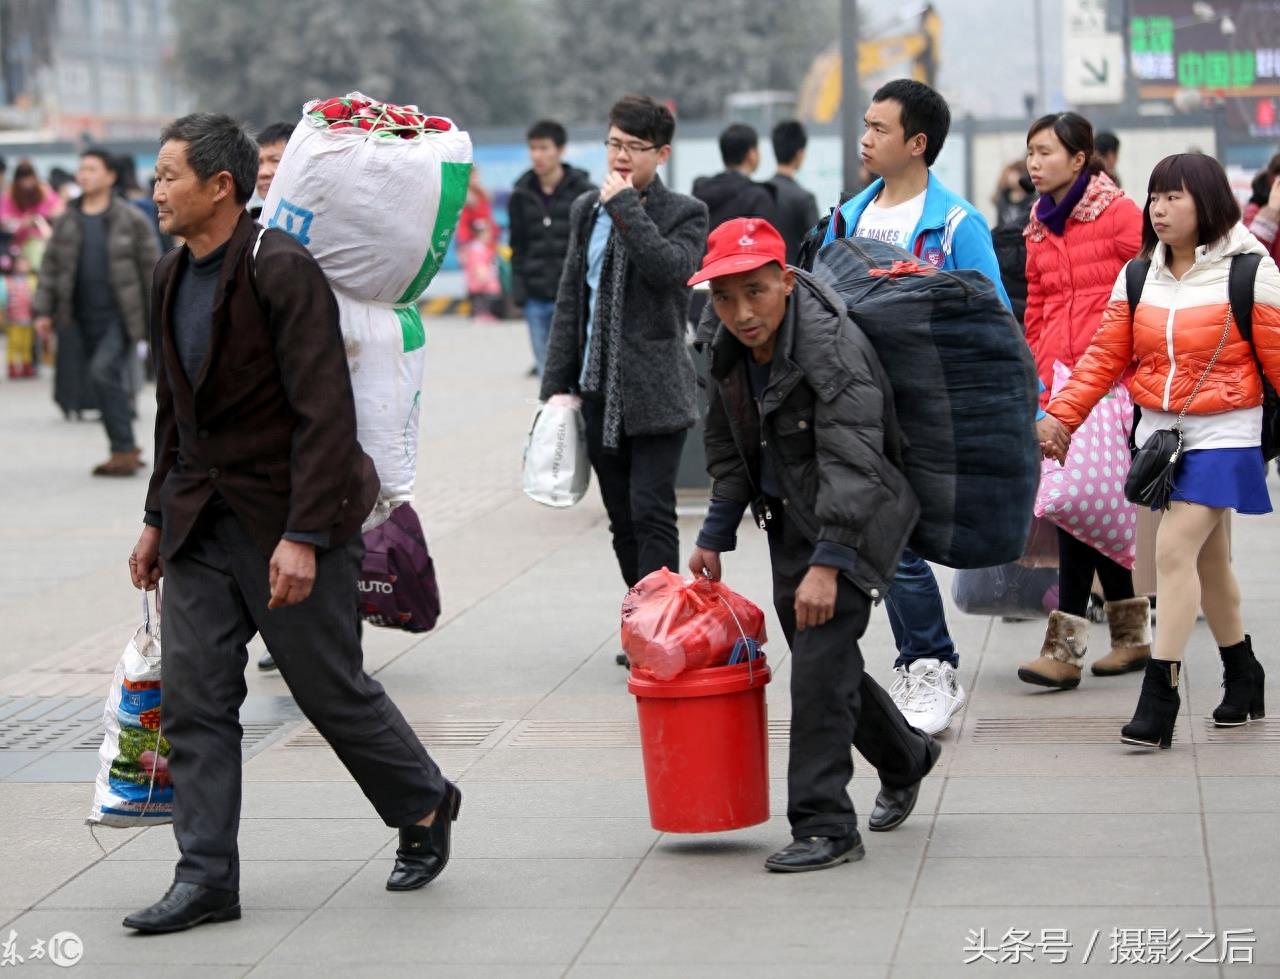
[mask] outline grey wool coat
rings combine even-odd
[[[613,222],[613,234],[625,251],[619,356],[623,434],[630,436],[665,434],[691,428],[698,419],[695,372],[685,337],[690,290],[686,282],[699,267],[705,248],[708,225],[707,208],[700,200],[668,190],[657,177],[643,192],[628,188],[601,205],[595,189],[581,195],[573,202],[568,250],[558,292],[541,392],[543,400],[560,393],[577,392],[585,358],[586,320],[589,309],[586,280],[589,242],[600,205],[606,208]],[[606,268],[601,279],[601,294],[597,299],[597,319],[619,304],[610,293],[618,279]],[[603,323],[593,321],[593,335],[603,329]]]

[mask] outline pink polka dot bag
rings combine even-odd
[[[1044,460],[1034,514],[1050,521],[1127,569],[1133,569],[1136,557],[1137,507],[1125,499],[1124,488],[1130,465],[1129,433],[1133,424],[1133,403],[1127,390],[1117,383],[1092,412],[1073,436],[1065,466],[1052,459]],[[1057,393],[1070,377],[1070,368],[1055,362],[1053,392]]]

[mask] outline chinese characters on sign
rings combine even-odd
[[[1169,17],[1134,17],[1130,25],[1130,57],[1132,74],[1141,81],[1176,81],[1178,85],[1188,88],[1206,88],[1217,91],[1249,89],[1260,81],[1280,79],[1280,47],[1254,47],[1241,49],[1175,50],[1173,20]]]
[[[1128,76],[1135,84],[1137,97],[1143,101],[1172,101],[1180,107],[1214,111],[1226,109],[1222,119],[1228,129],[1246,132],[1254,139],[1276,139],[1280,131],[1280,0],[1225,0],[1192,4],[1182,0],[1126,0]]]
[[[989,940],[986,927],[969,931],[964,949],[966,965],[985,960],[992,963],[1015,965],[1038,961],[1056,965],[1072,963],[1089,964],[1096,953],[1099,957],[1106,954],[1111,965],[1212,964],[1252,964],[1256,935],[1254,929],[1226,929],[1220,935],[1199,929],[1186,931],[1164,928],[1113,928],[1104,940],[1101,929],[1092,930],[1086,942],[1079,943],[1079,952],[1066,928],[1042,928],[1035,938],[1029,929],[1010,928],[998,940]]]

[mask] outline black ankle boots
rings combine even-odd
[[[1250,638],[1247,634],[1243,642],[1230,647],[1219,647],[1224,669],[1223,687],[1224,691],[1222,702],[1213,712],[1212,716],[1215,726],[1226,727],[1245,725],[1250,719],[1259,719],[1265,716],[1264,692],[1265,674],[1262,666],[1254,656]]]
[[[1128,744],[1149,747],[1170,748],[1173,731],[1180,705],[1180,697],[1177,687],[1181,663],[1153,658],[1147,661],[1140,696],[1133,719],[1121,729],[1121,742]]]

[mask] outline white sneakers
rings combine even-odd
[[[965,704],[966,695],[958,680],[955,668],[948,663],[934,659],[916,659],[909,667],[895,667],[895,679],[890,689],[891,697],[909,724],[929,735],[935,735],[949,727],[952,716]]]

